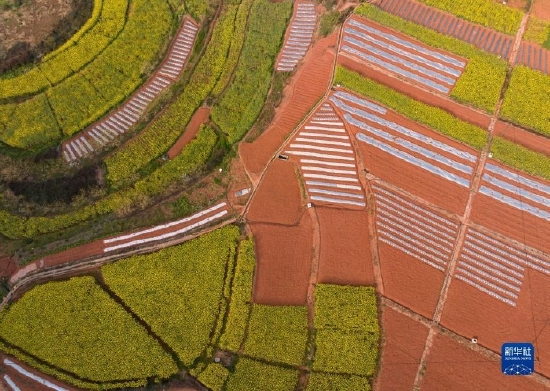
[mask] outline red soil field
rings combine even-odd
[[[431,318],[435,310],[439,297],[444,277],[443,273],[417,259],[410,256],[384,243],[378,241],[379,253],[385,296],[414,311],[426,317]]]
[[[210,113],[211,107],[200,107],[193,115],[184,132],[178,139],[174,145],[169,149],[168,154],[169,158],[172,159],[181,153],[183,149],[196,135],[202,124],[207,120]]]
[[[500,354],[501,345],[505,342],[524,341],[534,343],[537,356],[539,360],[536,369],[546,375],[550,376],[550,352],[547,348],[547,344],[550,340],[550,324],[550,292],[548,288],[550,277],[530,268],[526,268],[525,275],[517,303],[515,308],[504,303],[453,277],[441,319],[442,325],[467,338],[477,337],[479,344]]]
[[[415,378],[423,352],[424,346],[428,333],[428,328],[408,317],[386,306],[382,306],[382,313],[381,320],[383,339],[381,350],[381,360],[380,371],[376,380],[376,385],[374,389],[381,391],[389,391],[412,390]]]
[[[317,101],[322,98],[329,86],[333,69],[338,33],[336,32],[327,37],[318,40],[306,54],[304,58],[304,63],[293,77],[291,84],[286,87],[283,100],[277,111],[274,119],[269,127],[258,139],[251,143],[243,142],[239,144],[239,154],[253,183],[257,183],[260,175],[272,157],[288,135],[299,123]]]
[[[550,144],[547,138],[543,136],[521,128],[500,120],[495,124],[494,135],[500,136],[508,140],[535,151],[549,155],[550,155]]]
[[[395,185],[433,204],[457,214],[462,215],[464,212],[468,197],[469,190],[454,183],[438,177],[425,170],[412,165],[401,160],[363,142],[359,142],[359,154],[362,158],[363,163],[366,169],[373,175],[385,181]]]
[[[550,21],[550,0],[534,0],[534,3],[532,7],[532,15],[536,16],[537,18],[542,19],[548,21]]]
[[[69,391],[77,390],[76,388],[69,386],[50,376],[42,373],[32,368],[11,356],[7,356],[2,353],[1,359],[2,365],[1,367],[4,372],[0,378],[0,387],[6,390],[12,390],[11,387],[8,387],[3,375],[7,374],[16,385],[23,391],[44,391],[48,390],[51,391],[51,388],[45,386],[21,374],[13,368],[2,363],[6,357],[7,358],[28,371],[41,378],[57,385]]]
[[[318,272],[318,283],[324,283],[350,285],[374,285],[373,267],[369,239],[367,211],[354,211],[342,209],[316,207],[320,228],[321,237],[319,267]]]
[[[296,173],[297,169],[291,162],[277,160],[272,162],[267,170],[265,175],[252,199],[247,216],[247,220],[252,223],[256,222],[281,224],[288,225],[296,225],[300,220],[305,208],[301,198],[301,190]]]
[[[253,301],[260,304],[281,305],[305,305],[311,270],[311,264],[313,247],[311,218],[305,212],[298,226],[292,227],[270,224],[250,224],[255,242],[257,262],[254,285]]]
[[[470,220],[476,223],[498,232],[515,240],[550,254],[550,223],[547,221],[507,205],[487,196],[477,193],[474,199]]]
[[[449,98],[442,95],[434,94],[417,86],[407,83],[384,72],[376,70],[364,64],[355,61],[345,56],[338,56],[338,64],[387,86],[426,104],[437,107],[449,112],[459,118],[479,126],[484,129],[488,128],[490,121],[490,116],[479,111],[459,104]]]
[[[421,386],[421,390],[446,390],[450,391],[479,390],[508,390],[513,391],[522,390],[539,391],[547,388],[534,381],[527,376],[506,376],[501,373],[500,362],[497,358],[487,357],[482,353],[474,351],[444,335],[439,334],[434,337],[434,343],[428,357],[426,371]]]

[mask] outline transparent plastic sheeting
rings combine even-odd
[[[451,154],[460,158],[471,162],[475,162],[476,158],[475,156],[469,153],[450,146],[446,144],[433,139],[420,133],[416,132],[390,121],[385,120],[378,116],[353,107],[332,96],[330,99],[337,107],[349,113],[352,113],[360,117],[378,124],[384,127],[387,127],[401,134],[417,140]]]
[[[493,189],[489,188],[485,186],[481,186],[480,193],[484,194],[499,201],[515,208],[521,210],[548,221],[550,221],[550,213],[546,211],[530,205],[526,204],[521,201],[506,195]]]
[[[424,75],[434,78],[451,86],[455,84],[456,79],[444,75],[438,72],[419,65],[403,58],[392,54],[384,50],[378,48],[363,41],[348,36],[344,38],[344,42],[350,43],[359,47],[367,52],[371,53],[390,61],[396,62],[408,69],[413,70]],[[355,35],[353,29],[346,29],[345,31],[350,35]],[[420,61],[424,61],[422,58]]]
[[[383,115],[387,113],[387,109],[383,107],[370,102],[366,100],[360,98],[352,94],[342,91],[337,91],[332,95],[337,97],[354,103],[360,106],[368,108],[373,111],[377,112]]]
[[[461,75],[461,71],[447,66],[435,61],[433,61],[426,57],[425,56],[417,55],[392,44],[386,41],[378,39],[371,35],[363,33],[355,29],[351,28],[346,28],[345,31],[349,34],[362,38],[379,46],[385,49],[402,56],[425,64],[426,65],[445,73],[449,74],[457,78]]]
[[[483,178],[486,182],[515,194],[516,194],[521,198],[527,199],[545,206],[550,208],[550,199],[537,194],[531,192],[527,190],[496,178],[488,174],[484,174]]]
[[[367,61],[377,65],[390,71],[401,76],[414,80],[422,84],[430,87],[445,94],[449,93],[450,89],[442,85],[431,80],[417,75],[413,73],[396,66],[388,62],[381,60],[362,51],[353,48],[345,44],[342,48],[343,51],[357,56]],[[344,42],[349,42],[349,38],[348,37],[344,38]]]
[[[426,48],[415,44],[411,42],[401,39],[396,36],[392,34],[386,33],[374,28],[363,24],[357,21],[353,20],[349,20],[349,24],[353,26],[391,41],[399,44],[403,46],[417,51],[425,55],[428,55],[446,63],[451,64],[455,66],[463,68],[467,63],[458,60],[454,58],[432,50]]]
[[[433,160],[467,174],[472,174],[472,168],[464,164],[455,161],[442,155],[415,144],[407,140],[393,136],[379,129],[355,119],[350,114],[345,114],[346,120],[351,124],[359,128],[386,140],[401,146],[411,151],[419,154],[429,159]]]
[[[545,184],[528,178],[490,163],[486,163],[485,170],[502,176],[520,183],[521,184],[532,188],[548,194],[550,195],[550,186],[546,185]]]
[[[384,151],[404,161],[419,167],[436,175],[467,188],[470,186],[470,181],[457,175],[444,170],[434,165],[388,145],[363,134],[358,133],[356,137],[359,140]]]

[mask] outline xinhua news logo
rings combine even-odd
[[[531,375],[534,371],[534,346],[530,343],[503,343],[501,350],[501,364],[502,372],[506,375]]]

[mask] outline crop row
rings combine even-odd
[[[132,384],[145,385],[149,377],[166,378],[177,372],[177,366],[171,358],[154,339],[150,337],[145,329],[141,326],[100,288],[92,277],[78,277],[64,282],[52,282],[35,287],[0,315],[0,335],[5,341],[54,366],[91,382],[97,382],[95,388],[106,388],[119,387],[127,379],[132,380]],[[15,353],[24,360],[27,356],[23,354]],[[87,387],[94,387],[93,383]]]
[[[110,44],[115,40],[119,32],[123,29],[126,22],[126,14],[129,0],[95,1],[92,16],[80,30],[64,44],[56,50],[46,55],[39,65],[22,74],[0,80],[0,100],[11,99],[31,95],[49,88],[51,84],[56,84],[63,80],[74,72],[79,71],[82,67],[93,59]]]
[[[495,109],[506,74],[506,62],[494,55],[486,53],[472,45],[465,42],[403,19],[385,12],[370,4],[363,4],[357,8],[355,12],[386,26],[402,32],[430,46],[446,50],[468,59],[468,63],[463,73],[457,82],[451,93],[451,97],[456,100],[490,112]]]
[[[241,139],[257,118],[262,108],[270,86],[274,63],[283,39],[286,26],[290,17],[292,4],[288,2],[271,2],[267,0],[255,0],[251,10],[248,22],[248,29],[243,48],[235,73],[233,82],[218,103],[214,107],[211,114],[212,118],[228,136],[229,141],[233,143]]]
[[[550,111],[550,76],[524,66],[516,66],[512,72],[510,83],[505,95],[501,111],[501,116],[515,123],[529,127],[546,136],[550,136],[550,119],[549,115]]]
[[[316,330],[315,337],[315,356],[313,366],[313,370],[368,376],[372,376],[377,365],[378,357],[378,345],[380,337],[375,289],[371,287],[357,287],[319,284],[315,290],[315,311],[314,326]]]
[[[510,166],[528,173],[534,175],[550,180],[550,158],[546,155],[529,149],[501,137],[494,137],[491,149],[494,158]]]
[[[523,12],[517,9],[506,6],[492,0],[419,0],[430,6],[444,10],[464,19],[504,33],[509,35],[513,35],[518,31],[523,16]]]
[[[104,267],[102,271],[105,281],[113,291],[127,303],[140,318],[150,325],[152,330],[164,340],[177,354],[185,366],[191,366],[208,344],[218,313],[218,305],[221,299],[226,268],[229,259],[233,257],[239,234],[238,227],[231,226],[216,230],[178,246],[167,248],[155,253],[132,257]]]
[[[133,0],[127,23],[122,31],[118,32],[115,40],[108,46],[99,45],[103,41],[93,35],[87,43],[87,38],[95,31],[95,27],[108,27],[99,23],[80,39],[78,43],[54,58],[58,59],[67,53],[69,57],[54,63],[38,66],[43,74],[48,74],[53,84],[35,97],[45,95],[63,135],[72,135],[103,116],[113,107],[120,103],[125,97],[142,83],[143,75],[155,60],[163,47],[172,22],[172,15],[166,2],[161,0],[150,2],[143,0]],[[41,132],[48,132],[47,124],[25,138],[17,137],[18,144],[13,146],[29,148],[37,145],[33,142],[41,136]],[[4,134],[29,134],[22,124],[15,122],[4,124]],[[36,111],[21,113],[33,122],[39,122]],[[143,26],[148,26],[146,35],[143,30]],[[96,33],[105,39],[102,31]],[[2,138],[7,144],[10,138]]]
[[[252,295],[253,279],[255,264],[254,241],[250,238],[240,243],[233,281],[231,299],[229,305],[228,314],[224,332],[220,339],[219,345],[223,349],[236,352],[238,351],[244,339],[244,334],[249,315]]]
[[[484,130],[476,126],[461,120],[441,109],[420,102],[347,69],[339,66],[336,71],[334,84],[340,84],[345,87],[367,97],[377,101],[411,119],[427,126],[441,133],[480,150],[486,143],[487,135]]]
[[[184,131],[193,113],[204,101],[214,86],[225,65],[227,53],[233,40],[241,38],[234,36],[234,21],[238,6],[230,5],[224,7],[215,25],[210,42],[183,91],[170,106],[155,118],[153,122],[130,142],[119,149],[105,161],[108,171],[107,178],[111,184],[126,180],[144,166],[167,151]]]
[[[197,172],[206,164],[217,141],[217,137],[210,128],[203,127],[192,142],[188,144],[180,155],[166,163],[149,176],[135,183],[133,187],[114,193],[96,202],[76,211],[60,215],[48,217],[32,217],[26,218],[4,211],[0,211],[0,232],[7,237],[14,239],[21,238],[33,238],[41,234],[59,231],[99,216],[111,213],[121,213],[126,210],[131,210],[138,200],[148,199],[174,190],[188,176]]]

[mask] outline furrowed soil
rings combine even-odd
[[[402,314],[387,306],[383,306],[381,319],[383,338],[381,350],[381,360],[380,371],[376,380],[376,385],[375,389],[379,391],[388,391],[411,390],[413,389],[416,373],[422,356],[425,342],[428,334],[428,328],[420,323]]]
[[[350,285],[374,285],[373,267],[369,242],[369,238],[367,212],[321,207],[316,207],[320,227],[321,237],[318,282],[323,283]]]
[[[479,352],[474,351],[444,335],[439,334],[434,337],[434,343],[427,360],[426,370],[420,390],[446,390],[450,391],[477,390],[507,390],[511,391],[524,390],[537,391],[546,389],[545,387],[531,380],[529,376],[507,376],[501,373],[501,367],[500,360],[496,357],[489,357]]]

